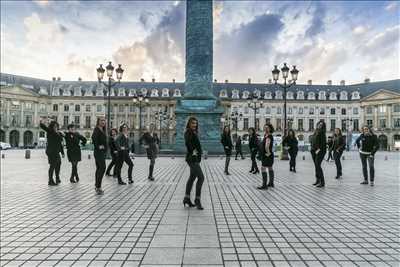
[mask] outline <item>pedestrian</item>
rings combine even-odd
[[[245,159],[244,158],[242,151],[242,140],[240,136],[239,135],[236,139],[235,146],[236,154],[235,159],[236,161],[239,154],[240,154],[241,158],[241,159]]]
[[[251,159],[252,163],[251,169],[249,172],[254,174],[258,174],[259,172],[258,165],[257,167],[256,157],[258,152],[259,146],[258,138],[255,131],[255,128],[251,127],[248,131],[249,135],[249,146],[251,155]]]
[[[367,163],[369,166],[370,185],[374,187],[374,179],[375,175],[374,164],[374,157],[379,148],[379,143],[377,137],[368,126],[363,126],[361,135],[356,139],[356,144],[359,150],[361,162],[362,162],[363,175],[364,179],[360,184],[368,184],[368,176]]]
[[[345,138],[342,134],[342,132],[340,128],[335,128],[335,130],[333,140],[333,157],[335,162],[337,173],[335,178],[339,180],[342,176],[342,172],[341,157],[345,149]]]
[[[311,153],[315,168],[315,171],[316,181],[313,185],[317,187],[324,187],[325,183],[323,171],[321,165],[326,153],[327,148],[326,139],[326,126],[325,122],[321,120],[317,123],[316,128],[313,135],[312,134],[311,143]]]
[[[48,185],[53,186],[57,185],[61,183],[60,176],[61,161],[60,152],[63,158],[65,157],[62,143],[63,135],[59,130],[59,125],[55,120],[51,121],[48,126],[40,119],[40,128],[44,130],[47,134],[47,143],[45,152],[48,158],[49,167],[48,174]],[[56,180],[54,183],[53,176],[54,171]]]
[[[118,133],[117,129],[113,128],[112,128],[110,132],[109,141],[108,143],[112,160],[111,161],[108,166],[106,170],[106,174],[107,176],[111,176],[111,170],[113,169],[113,173],[112,177],[117,178],[117,169],[116,165],[118,157],[118,152],[115,141]]]
[[[122,181],[121,175],[121,171],[124,161],[128,166],[128,183],[131,184],[133,183],[132,175],[133,165],[132,161],[129,155],[129,148],[128,127],[125,123],[120,126],[119,132],[120,132],[115,141],[117,150],[118,150],[118,155],[116,167],[117,167],[117,172],[118,184],[121,185],[126,185],[126,183]]]
[[[187,148],[186,159],[185,159],[189,166],[190,170],[190,175],[188,180],[186,186],[185,196],[183,200],[183,205],[186,206],[192,207],[196,206],[200,211],[204,209],[201,203],[201,193],[202,185],[204,181],[204,176],[200,165],[202,154],[202,150],[200,142],[198,135],[198,120],[194,117],[190,117],[186,125],[186,130],[184,135],[186,148]],[[194,181],[197,177],[195,200],[195,204],[192,203],[190,199],[190,195]]]
[[[75,127],[72,123],[67,126],[68,132],[64,133],[65,142],[66,142],[67,153],[67,157],[72,166],[72,169],[70,178],[70,182],[73,183],[79,182],[79,177],[77,167],[79,161],[80,163],[81,159],[81,149],[80,145],[85,146],[87,141],[86,138],[82,136],[82,135],[75,131]]]
[[[274,127],[270,124],[266,124],[264,127],[264,137],[259,148],[259,158],[261,162],[262,186],[256,187],[261,190],[265,190],[269,187],[274,187],[274,175],[273,166],[274,160],[273,141],[273,137],[272,133],[274,132]],[[267,180],[269,175],[269,181]],[[267,172],[268,169],[268,174]]]
[[[233,145],[230,131],[229,126],[224,126],[223,131],[223,132],[221,135],[221,143],[223,146],[226,158],[225,161],[225,168],[224,172],[226,175],[230,175],[229,171],[229,167],[230,159],[232,153]]]
[[[328,157],[326,161],[329,162],[332,158],[333,160],[333,138],[334,137],[330,136],[329,135],[327,144],[328,150]]]
[[[155,124],[151,123],[153,124],[150,124],[149,128],[142,136],[139,141],[140,144],[143,144],[146,150],[147,157],[150,161],[149,169],[148,180],[153,181],[154,181],[153,173],[155,164],[155,161],[158,155],[159,151],[159,145],[160,141],[156,133],[154,132],[155,128]]]
[[[91,136],[94,147],[94,156],[96,165],[95,180],[95,190],[98,195],[103,195],[104,193],[102,186],[102,181],[106,168],[106,161],[107,145],[106,126],[105,128],[106,123],[106,119],[103,117],[98,117],[97,119],[96,126]]]
[[[296,173],[296,159],[298,151],[298,141],[296,137],[295,133],[293,129],[289,129],[287,137],[284,140],[283,144],[287,147],[289,155],[290,155],[290,159],[289,163],[290,167],[290,171],[292,171]]]

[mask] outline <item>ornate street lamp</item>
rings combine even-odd
[[[159,124],[159,132],[160,134],[159,139],[160,143],[159,146],[161,149],[162,133],[162,121],[166,120],[170,120],[170,116],[168,115],[166,111],[161,111],[161,110],[155,113],[155,120],[158,120]]]
[[[258,127],[256,123],[256,117],[257,111],[263,107],[263,102],[259,96],[255,93],[253,93],[248,99],[247,103],[249,108],[253,110],[254,112],[254,125],[255,131],[259,130],[257,129]]]
[[[238,129],[238,121],[243,119],[243,115],[244,114],[236,112],[232,112],[230,118],[231,116],[231,121],[232,119],[235,123],[235,131],[236,137],[237,139]]]
[[[149,100],[147,96],[142,94],[143,93],[140,93],[133,97],[133,101],[136,105],[137,102],[139,106],[139,140],[141,136],[142,124],[142,105],[143,101],[146,105],[149,103]],[[141,150],[141,146],[137,146],[139,147],[139,153]]]
[[[287,84],[287,79],[289,74],[289,70],[290,70],[286,63],[284,63],[284,66],[279,70],[277,65],[275,65],[273,70],[272,71],[273,81],[274,79],[275,84],[280,86],[284,90],[283,94],[284,100],[284,132],[283,137],[284,139],[287,135],[287,99],[286,97],[287,93],[287,89],[293,85],[295,85],[297,80],[299,71],[296,68],[296,66],[293,66],[292,70],[290,72],[292,78],[290,82],[288,83]],[[283,147],[282,154],[282,160],[287,160],[289,159],[288,154],[288,152],[285,146],[281,146]],[[278,83],[279,77],[280,72],[282,72],[282,76],[284,81],[282,85]]]
[[[102,64],[96,69],[97,71],[98,82],[104,85],[107,89],[108,96],[107,107],[107,137],[109,137],[110,131],[111,107],[111,90],[116,84],[120,83],[124,71],[121,67],[120,63],[119,66],[116,70],[117,82],[114,82],[113,76],[114,68],[112,65],[111,60],[107,66],[106,67],[106,71],[103,67]],[[103,82],[104,74],[107,71],[108,82]],[[107,138],[107,145],[108,143],[108,139],[110,138]]]

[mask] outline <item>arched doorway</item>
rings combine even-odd
[[[10,133],[10,143],[11,147],[18,147],[19,145],[19,132],[16,130],[12,130]]]
[[[386,151],[388,147],[388,139],[386,135],[382,134],[383,135],[380,135],[378,139],[379,139],[379,150],[383,150]]]
[[[5,142],[5,132],[2,130],[0,130],[0,142]]]
[[[33,134],[30,130],[24,132],[23,139],[24,147],[28,147],[32,146],[33,142]]]

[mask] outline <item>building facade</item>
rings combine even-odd
[[[295,130],[301,144],[306,146],[317,122],[322,119],[326,122],[328,131],[333,131],[334,128],[341,128],[350,141],[353,135],[358,133],[362,125],[369,124],[378,135],[382,150],[395,149],[395,142],[400,142],[400,79],[390,81],[374,82],[366,81],[360,84],[346,85],[343,81],[338,85],[333,85],[330,81],[325,85],[313,85],[311,81],[304,85],[293,85],[287,92],[287,127]],[[50,117],[56,119],[62,128],[66,130],[66,126],[71,123],[75,124],[81,134],[89,138],[98,117],[107,114],[107,93],[103,85],[90,81],[64,81],[54,78],[49,81],[8,74],[1,74],[0,84],[1,92],[0,141],[9,143],[15,147],[31,146],[44,140],[45,134],[39,127],[40,117]],[[132,141],[137,142],[141,132],[153,122],[161,137],[162,149],[172,148],[175,141],[175,114],[176,102],[184,93],[184,84],[173,81],[169,83],[152,81],[148,82],[122,82],[111,91],[111,126],[117,127],[124,122],[128,124]],[[263,84],[253,84],[250,80],[246,83],[213,82],[213,92],[219,99],[225,111],[221,119],[221,128],[225,123],[231,126],[234,137],[240,135],[246,139],[248,127],[255,127],[260,131],[268,121],[275,127],[277,136],[283,135],[283,90],[271,83]],[[142,95],[146,101],[138,102],[138,95]],[[257,101],[250,100],[253,96],[257,96]],[[257,109],[252,109],[256,101]]]

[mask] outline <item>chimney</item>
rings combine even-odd
[[[226,80],[225,79],[225,83],[228,83],[230,81]]]
[[[155,78],[152,78],[152,82],[155,83]]]
[[[214,83],[217,83],[217,79],[214,79]]]
[[[345,84],[345,80],[341,80],[340,83],[341,86],[344,86]]]
[[[332,85],[332,80],[328,80],[327,83],[327,85]]]
[[[57,81],[61,81],[61,77],[57,77]]]
[[[308,85],[312,85],[312,80],[308,80],[307,83]]]
[[[82,78],[80,77],[78,77],[78,81],[82,81]]]
[[[248,84],[251,84],[251,78],[248,78]]]
[[[268,83],[271,84],[272,84],[272,79],[268,79]]]
[[[141,82],[145,82],[145,81],[142,77],[140,80]]]
[[[52,77],[52,81],[56,81],[56,77]]]
[[[172,82],[175,83],[175,79],[172,79]]]
[[[370,83],[370,78],[365,78],[364,83]]]

